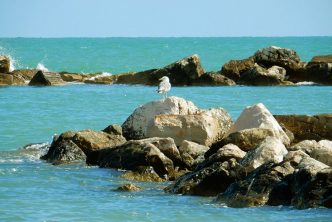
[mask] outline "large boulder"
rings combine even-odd
[[[6,56],[4,56],[0,55],[0,73],[6,73],[10,72],[10,58],[9,58]]]
[[[242,74],[243,73],[253,68],[255,63],[252,57],[249,57],[249,58],[241,60],[231,60],[223,65],[221,69],[221,73],[225,76],[237,82]]]
[[[65,84],[65,81],[63,81],[60,74],[58,73],[51,72],[47,72],[40,70],[34,75],[34,76],[29,83],[29,85],[34,86],[48,86],[61,85]]]
[[[273,137],[268,137],[262,141],[257,147],[257,148],[253,150],[248,152],[244,158],[242,159],[240,163],[243,167],[246,173],[247,172],[251,172],[260,166],[266,163],[270,162],[279,163],[283,161],[284,157],[288,152],[286,148],[280,140]]]
[[[156,146],[149,142],[137,140],[132,140],[127,142],[120,146],[114,148],[106,149],[100,152],[99,167],[116,168],[128,170],[134,170],[138,167],[143,166],[151,166],[160,177],[167,177],[173,173],[174,173],[174,166],[172,160],[162,153]]]
[[[88,130],[76,131],[78,132],[70,131],[66,132],[59,135],[54,138],[48,153],[42,158],[51,162],[60,162],[64,163],[64,160],[68,160],[68,162],[75,162],[75,156],[71,154],[72,152],[77,153],[77,147],[82,150],[87,157],[86,162],[89,164],[96,164],[99,157],[99,151],[106,148],[113,148],[120,145],[124,144],[126,141],[124,137],[120,135],[111,135],[104,132],[98,131]],[[64,155],[69,155],[69,157],[61,157]],[[54,154],[61,153],[61,155],[56,155]],[[80,157],[79,160],[83,160]]]
[[[291,141],[290,140],[286,133],[284,132],[279,124],[273,116],[269,111],[262,103],[258,103],[258,104],[251,106],[246,107],[235,122],[233,126],[231,128],[229,132],[229,134],[245,129],[258,128],[270,129],[273,133],[274,134],[273,136],[280,139],[285,145],[289,145]]]
[[[297,53],[293,50],[285,48],[275,47],[277,46],[272,46],[270,47],[264,48],[259,50],[255,53],[253,57],[255,62],[267,68],[271,67],[275,65],[280,66],[286,69],[287,73],[289,72],[296,71],[300,66],[300,58]]]
[[[238,80],[238,83],[247,85],[251,85],[260,86],[281,85],[292,84],[289,82],[285,82],[286,71],[283,67],[275,66],[273,66],[267,69],[257,64],[255,64],[253,68],[243,73]]]
[[[204,154],[209,148],[209,147],[198,144],[197,143],[185,140],[184,139],[178,149],[180,153],[182,160],[187,168],[192,169],[202,160],[204,160]]]
[[[155,85],[158,83],[158,79],[164,76],[168,76],[172,85],[181,85],[179,86],[187,85],[191,85],[205,73],[204,69],[202,67],[199,56],[196,54],[187,57],[159,69],[154,69],[138,72],[132,72],[121,74],[114,76],[114,83],[119,84],[136,84]]]
[[[128,139],[142,139],[148,137],[147,132],[148,128],[153,122],[156,115],[164,114],[183,115],[195,114],[199,110],[191,101],[187,101],[181,98],[176,97],[172,96],[162,100],[150,102],[140,107],[136,108],[134,112],[130,115],[124,123],[123,122],[122,128],[124,136]]]
[[[316,140],[318,141],[323,139],[332,140],[332,114],[320,114],[318,115],[274,115],[275,119],[282,124],[289,130],[294,134],[295,141],[293,142],[298,142],[304,140]]]
[[[332,141],[324,140],[320,141],[317,143],[321,146],[320,147],[319,149],[315,149],[311,152],[310,156],[315,159],[323,163],[332,167]]]
[[[171,114],[165,114],[157,115],[151,123],[148,128],[146,136],[151,137],[169,137],[173,138],[177,146],[180,146],[183,140],[187,140],[191,141],[207,146],[209,146],[217,141],[221,140],[229,130],[232,123],[233,123],[229,114],[223,109],[219,107],[219,109],[202,110],[194,114],[177,115]]]

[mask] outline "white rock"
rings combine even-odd
[[[255,128],[262,128],[269,129],[273,132],[275,137],[280,139],[285,145],[289,145],[290,144],[290,140],[277,121],[269,111],[262,103],[258,103],[258,104],[251,106],[246,107],[231,128],[228,134],[242,130],[246,129]]]
[[[158,101],[153,101],[146,104],[136,109],[135,110],[122,125],[123,130],[123,134],[126,138],[131,139],[141,139],[147,137],[147,130],[149,125],[153,122],[156,115],[164,114],[185,115],[197,113],[198,109],[191,101],[187,101],[181,98],[176,97],[172,96]]]
[[[321,146],[319,149],[315,149],[311,152],[310,156],[315,159],[327,165],[332,166],[332,141],[324,140],[322,140],[317,143]]]
[[[273,162],[278,163],[282,161],[284,157],[288,152],[286,148],[282,142],[278,139],[274,137],[268,137],[260,143],[255,150],[254,150],[247,152],[246,156],[241,160],[240,164],[245,168],[248,173],[252,171],[265,163],[273,161]]]
[[[231,117],[229,115],[225,110],[220,108],[218,109],[202,110],[194,114],[178,115],[167,114],[163,115],[157,115],[148,127],[147,131],[146,136],[151,137],[169,137],[173,138],[177,146],[180,146],[183,141],[186,140],[192,141],[203,145],[208,146],[222,139],[228,131],[232,123]]]

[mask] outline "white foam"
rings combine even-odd
[[[98,78],[103,77],[112,76],[112,73],[107,72],[103,72],[100,74],[95,76],[88,79],[89,80],[96,80]]]
[[[49,71],[48,68],[45,67],[44,64],[40,63],[39,62],[36,68],[38,70],[45,71],[43,72],[48,72]]]
[[[308,81],[302,81],[304,82],[299,82],[295,84],[297,85],[314,85],[317,83]]]

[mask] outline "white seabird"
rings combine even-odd
[[[158,80],[162,81],[159,84],[157,91],[158,93],[162,93],[166,99],[167,95],[167,92],[170,91],[171,87],[171,85],[168,77],[166,76],[164,76]]]

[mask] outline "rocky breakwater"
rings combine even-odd
[[[244,110],[223,139],[212,144],[210,149],[205,152],[204,159],[197,164],[193,170],[176,179],[172,184],[165,188],[165,192],[195,195],[216,196],[215,202],[225,204],[231,207],[247,207],[269,205],[291,205],[298,208],[319,207],[323,206],[332,208],[332,171],[330,157],[332,153],[332,142],[328,140],[314,141],[303,141],[297,144],[293,144],[293,137],[291,132],[280,126],[278,122],[263,104],[256,104]]]

